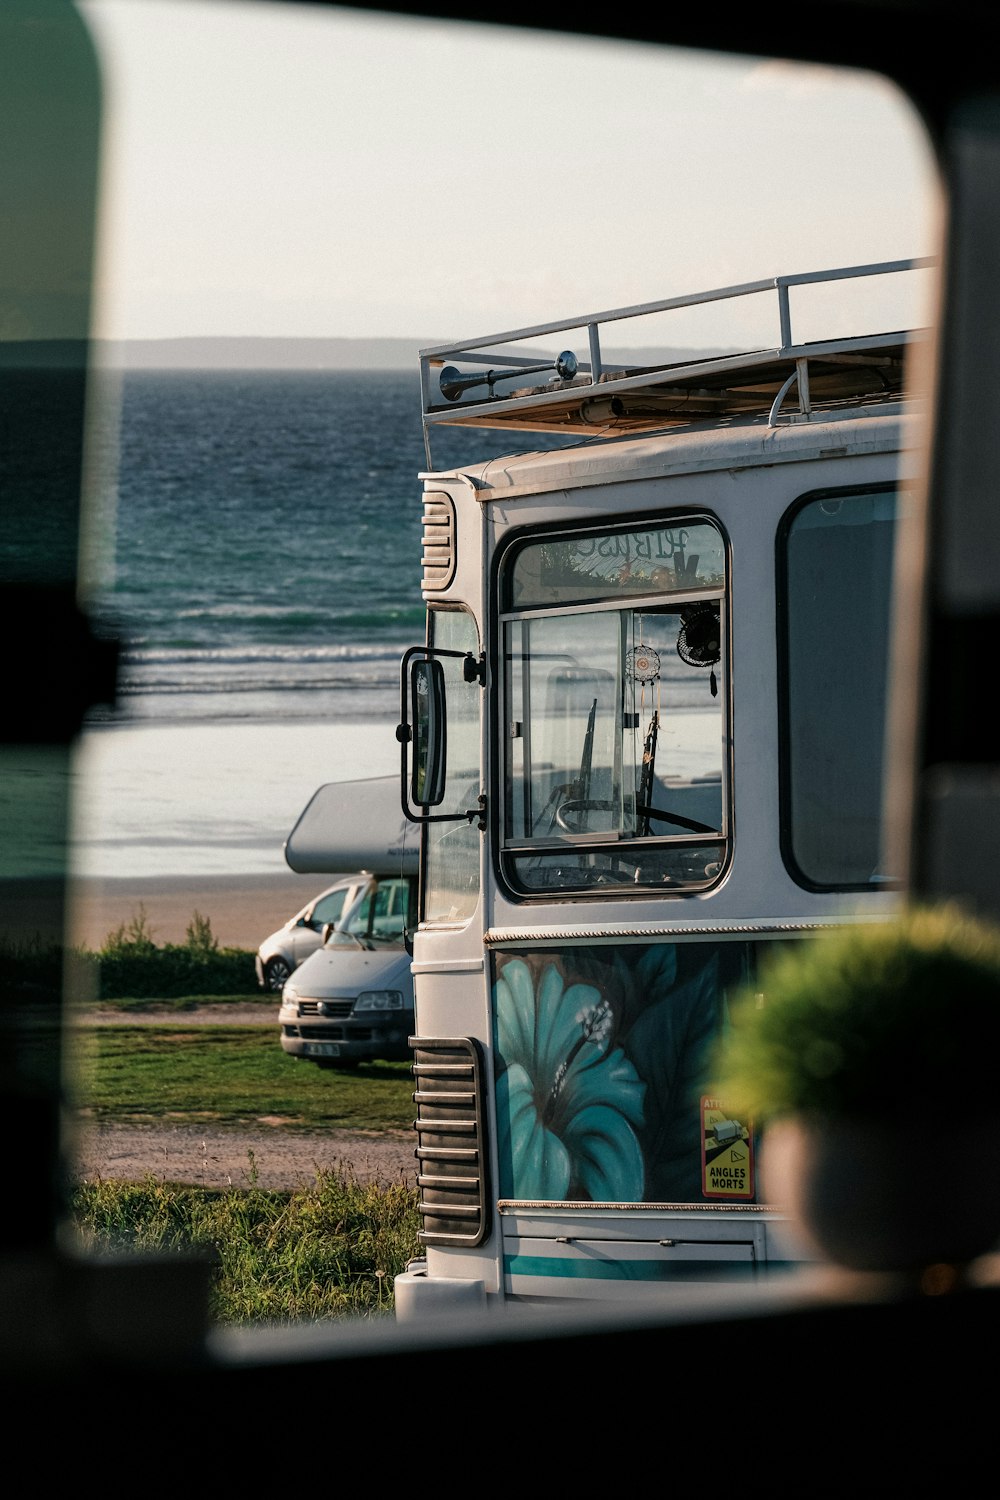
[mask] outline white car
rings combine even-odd
[[[368,877],[365,871],[344,877],[325,889],[280,928],[261,943],[256,955],[255,963],[258,985],[279,994],[291,973],[322,944],[324,928],[329,924],[335,924],[363,891]]]
[[[414,1003],[408,935],[417,921],[417,876],[378,877],[373,876],[319,948],[301,964],[284,985],[279,1012],[280,1042],[284,1053],[328,1069],[351,1067],[362,1061],[413,1061],[409,1041],[414,1029]]]

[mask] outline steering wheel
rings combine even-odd
[[[568,821],[568,814],[581,814],[591,811],[616,811],[618,804],[605,800],[579,799],[567,799],[557,806],[554,813],[554,821],[563,831],[573,834],[585,832],[585,829]]]

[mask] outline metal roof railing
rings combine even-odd
[[[831,401],[900,391],[905,348],[922,330],[855,335],[796,344],[789,293],[796,288],[932,268],[933,258],[916,258],[774,277],[565,319],[419,350],[422,415],[427,463],[432,468],[430,437],[435,425],[461,425],[595,436],[595,428],[615,433],[660,428],[713,416],[764,412],[773,423],[789,390],[798,386],[799,415],[808,419],[813,399]],[[633,366],[606,358],[609,331],[632,319],[767,293],[775,293],[778,337],[773,347]],[[589,357],[584,362],[569,347],[550,359],[533,352],[513,353],[511,345],[573,331],[585,332]],[[547,381],[530,380],[545,373]]]

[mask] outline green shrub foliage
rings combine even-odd
[[[71,971],[73,988],[95,1000],[144,999],[174,999],[192,996],[250,996],[258,990],[253,951],[219,946],[208,918],[195,911],[183,944],[157,944],[142,905],[131,920],[109,933],[101,950],[66,950],[57,944],[0,942],[5,991],[30,996],[46,996],[58,1003],[67,967]]]
[[[191,995],[249,995],[257,988],[253,954],[246,950],[223,948],[203,951],[187,946],[170,944],[145,950],[123,947],[111,953],[104,949],[97,957],[99,969],[98,999],[142,998],[176,998]]]
[[[26,943],[3,940],[0,944],[0,970],[3,976],[0,982],[0,991],[13,1002],[18,999],[58,1003],[61,991],[63,975],[63,951],[58,945],[36,940]]]
[[[130,921],[109,934],[96,959],[98,970],[97,999],[147,998],[178,998],[190,995],[247,995],[257,988],[253,953],[246,950],[220,947],[212,931],[210,920],[195,911],[187,928],[185,944],[156,944],[144,905],[140,905]]]
[[[756,981],[734,1001],[731,1027],[719,1043],[714,1062],[715,1090],[739,1118],[752,1118],[760,1124],[781,1115],[804,1114],[826,1117],[992,1120],[996,1112],[996,1060],[1000,1050],[1000,929],[949,904],[911,908],[889,921],[848,926],[787,945],[768,956]]]

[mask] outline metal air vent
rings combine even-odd
[[[425,492],[423,503],[422,538],[422,589],[424,594],[438,592],[447,588],[454,578],[456,565],[455,534],[455,514],[453,501],[447,493],[438,491]]]
[[[417,1085],[413,1097],[417,1107],[418,1210],[423,1224],[417,1236],[424,1244],[477,1246],[489,1232],[487,1164],[482,1105],[483,1058],[479,1044],[473,1038],[409,1038],[414,1054],[413,1072]]]

